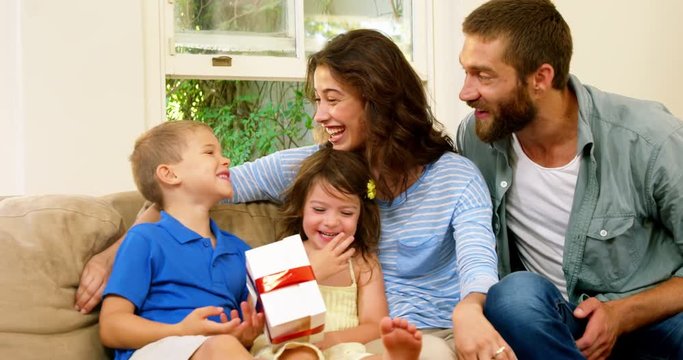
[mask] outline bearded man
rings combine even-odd
[[[583,84],[568,72],[573,47],[569,27],[550,0],[491,0],[473,11],[464,21],[465,42],[459,58],[467,76],[459,97],[475,109],[461,124],[457,138],[457,150],[477,164],[488,183],[494,206],[493,228],[496,233],[501,281],[489,290],[484,313],[520,359],[683,359],[683,162],[683,123],[660,104],[611,94]]]

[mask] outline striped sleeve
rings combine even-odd
[[[302,161],[319,149],[319,145],[313,145],[299,148],[284,150],[265,156],[254,161],[237,166],[230,169],[234,193],[233,199],[227,201],[238,203],[261,200],[266,200],[273,201],[277,203],[281,203],[281,194],[292,182],[299,168]]]
[[[459,203],[454,213],[453,224],[455,239],[458,269],[460,276],[460,293],[461,299],[473,292],[487,293],[489,288],[498,281],[497,266],[497,258],[495,250],[495,237],[491,228],[492,210],[489,192],[480,174],[476,173],[462,191]]]

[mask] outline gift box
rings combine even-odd
[[[325,310],[324,302],[300,236],[294,235],[278,241],[246,251],[246,261],[249,290],[256,299],[255,303],[258,311],[263,311],[265,318],[265,333],[271,344],[277,344],[292,340],[315,342],[322,340],[322,331],[324,330]]]

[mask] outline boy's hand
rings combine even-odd
[[[254,339],[263,332],[264,323],[265,321],[263,313],[256,313],[250,304],[244,301],[240,304],[243,316],[243,320],[231,335],[236,336],[246,348],[250,348],[253,344]],[[239,318],[238,310],[231,310],[231,319]],[[221,320],[224,320],[222,316]]]
[[[231,334],[237,336],[236,333],[241,321],[239,316],[234,316],[228,321],[225,313],[222,307],[210,306],[206,306],[194,310],[189,314],[178,324],[180,335],[204,335]],[[221,322],[216,322],[207,318],[211,316],[220,316]],[[237,310],[233,310],[236,315]]]
[[[348,268],[348,261],[353,255],[356,249],[348,247],[354,240],[354,236],[348,236],[343,233],[339,233],[338,235],[321,249],[309,252],[309,260],[313,269],[316,279],[321,281],[335,274]]]

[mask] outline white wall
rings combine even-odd
[[[555,4],[571,28],[574,42],[574,53],[571,70],[585,84],[593,85],[604,90],[634,97],[659,101],[668,107],[674,115],[683,118],[683,93],[680,89],[683,79],[683,23],[683,1],[677,0],[644,1],[640,0],[555,0]],[[445,93],[451,88],[450,98],[452,102],[448,102],[448,97],[437,97],[437,116],[453,134],[459,123],[471,110],[457,99],[464,75],[458,62],[458,54],[462,45],[460,25],[466,15],[484,0],[453,0],[462,11],[451,11],[457,32],[451,37],[457,44],[455,55],[449,50],[444,50],[445,56],[451,57],[453,66],[457,71],[445,86],[436,89],[437,93]],[[442,18],[449,16],[437,12],[436,16]],[[448,108],[447,112],[440,112],[438,108]],[[458,84],[452,89],[453,80]]]
[[[20,140],[22,138],[21,107],[17,94],[21,91],[21,85],[17,71],[20,67],[21,61],[18,49],[18,23],[17,19],[18,5],[16,1],[2,1],[0,5],[0,48],[4,49],[0,54],[0,170],[0,194],[6,189],[11,193],[24,193],[23,169],[24,156]]]
[[[100,194],[134,188],[127,158],[135,138],[144,128],[144,92],[141,6],[138,0],[100,1],[78,0],[53,1],[33,0],[5,0],[0,10],[3,29],[0,48],[11,50],[3,57],[0,89],[3,101],[0,124],[3,175],[0,184],[0,194],[75,193]]]
[[[571,27],[574,40],[574,55],[571,70],[585,84],[590,84],[607,91],[620,93],[628,96],[659,101],[668,107],[670,111],[680,118],[683,118],[683,92],[680,87],[683,82],[683,0],[659,0],[653,1],[631,0],[603,0],[597,1],[579,0],[556,0],[557,6]]]
[[[149,54],[159,50],[154,38],[144,38],[141,8],[153,0],[90,1],[86,0],[45,1],[41,0],[1,0],[0,6],[0,89],[0,195],[54,193],[102,194],[134,188],[127,159],[135,138],[158,119],[146,119],[161,114],[162,101],[157,98],[145,99],[145,87],[158,89],[160,77],[150,67],[160,63],[158,56],[150,60]],[[680,38],[683,33],[683,0],[662,0],[647,2],[640,0],[555,0],[573,31],[575,50],[572,70],[583,82],[626,95],[661,101],[678,117],[683,117],[683,99],[678,85],[683,83],[683,42]],[[436,114],[452,133],[469,110],[458,98],[463,73],[457,59],[462,42],[460,25],[464,16],[484,0],[435,0],[434,11],[438,21],[434,26],[435,55],[432,59],[435,73],[434,97]],[[147,71],[144,65],[147,52]]]

